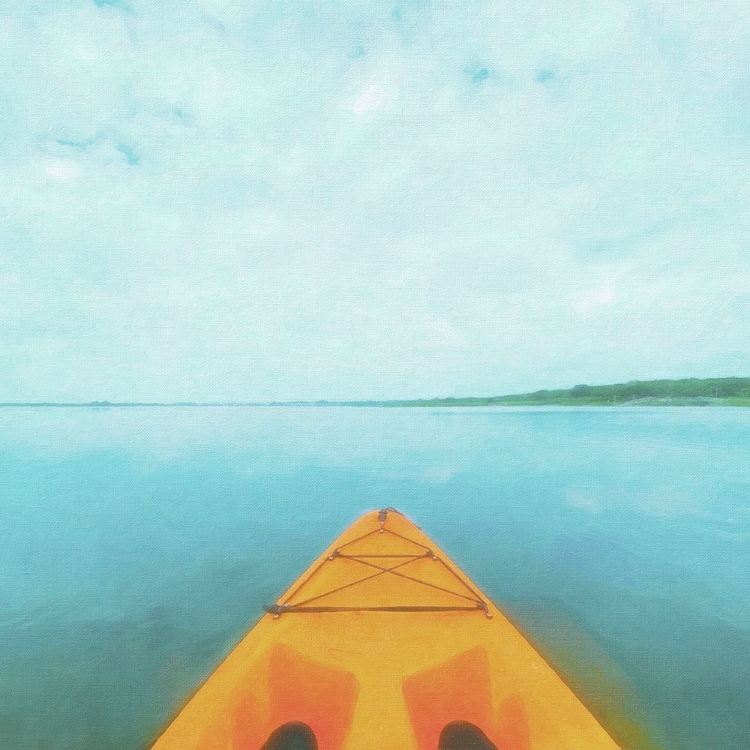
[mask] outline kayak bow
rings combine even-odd
[[[617,750],[618,746],[560,678],[506,618],[421,530],[396,511],[390,509],[366,514],[343,533],[268,611],[205,683],[154,745],[154,750],[381,750]]]

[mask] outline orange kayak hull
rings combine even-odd
[[[304,727],[322,750],[437,750],[448,726],[471,726],[499,750],[615,750],[619,747],[562,680],[511,623],[431,540],[405,517],[393,510],[367,513],[342,534],[276,602],[202,686],[153,746],[153,750],[262,750],[271,737],[289,727]]]

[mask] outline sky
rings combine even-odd
[[[17,0],[0,4],[0,401],[364,399],[494,394],[661,377],[750,375],[750,4],[747,0],[603,2],[579,0],[429,2],[425,0],[265,0]]]

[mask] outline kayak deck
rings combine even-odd
[[[490,617],[488,603],[430,546],[399,533],[387,524],[388,510],[379,512],[379,527],[338,545],[308,574],[301,578],[282,602],[264,609],[275,616],[287,613],[360,612],[437,612],[482,610]],[[383,576],[394,575],[398,580],[396,586],[390,586]]]
[[[324,750],[428,750],[470,748],[509,750],[616,750],[617,745],[553,670],[493,604],[421,530],[396,511],[390,510],[367,513],[342,534],[268,610],[201,688],[154,745],[154,750],[275,750],[297,747]]]

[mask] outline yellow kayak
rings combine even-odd
[[[393,509],[367,513],[342,534],[272,607],[203,685],[153,746],[153,750],[444,750],[616,750],[618,746],[560,678],[504,616],[419,528]]]

